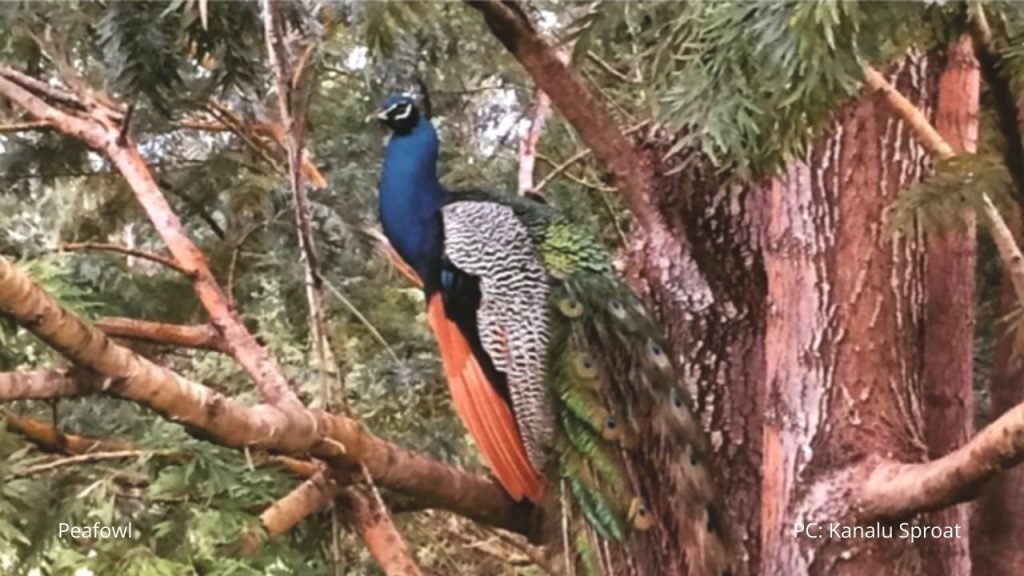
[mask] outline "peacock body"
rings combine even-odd
[[[481,191],[450,192],[437,179],[438,138],[430,120],[421,118],[411,97],[389,98],[378,118],[393,131],[386,153],[380,187],[380,213],[385,233],[399,254],[423,279],[430,323],[437,340],[455,407],[496,477],[513,499],[527,499],[543,507],[549,520],[545,538],[565,552],[566,573],[593,575],[618,573],[613,567],[626,567],[625,573],[667,573],[641,569],[630,563],[630,551],[639,546],[686,546],[689,574],[728,575],[721,517],[706,463],[709,447],[657,327],[634,294],[615,272],[608,252],[554,208],[530,199]],[[683,502],[683,509],[664,519],[655,515],[667,503]],[[654,462],[674,462],[653,477]],[[673,523],[652,531],[660,521]]]

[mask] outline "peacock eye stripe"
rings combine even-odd
[[[619,319],[623,319],[626,315],[626,311],[622,304],[617,300],[611,300],[608,304],[609,310],[612,315]]]

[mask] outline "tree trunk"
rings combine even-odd
[[[971,531],[971,545],[973,572],[976,576],[1016,576],[1024,573],[1024,548],[1020,545],[1024,537],[1024,468],[1018,467],[1004,473],[993,480],[976,502]],[[1006,325],[1001,325],[997,340],[990,384],[990,415],[993,420],[1024,400],[1024,356],[1020,355],[1018,336]],[[1003,318],[1019,310],[1021,303],[1007,273],[1004,272],[999,291],[998,317]],[[1003,213],[1019,244],[1024,240],[1020,205],[1014,204]]]
[[[671,341],[675,357],[696,400],[698,411],[711,434],[720,486],[729,486],[720,492],[729,511],[737,574],[756,573],[760,554],[760,517],[748,511],[760,509],[761,443],[764,379],[764,328],[766,285],[760,249],[765,198],[756,187],[725,186],[708,170],[695,169],[659,179],[657,210],[684,251],[680,254],[649,236],[634,237],[627,260],[627,274],[659,317]],[[661,165],[666,172],[671,166]]]
[[[972,434],[975,303],[976,226],[974,214],[967,212],[958,223],[958,229],[930,232],[927,239],[925,288],[926,292],[923,374],[922,381],[925,392],[925,427],[930,459],[938,458],[956,449],[968,440]],[[973,152],[977,149],[980,76],[970,37],[965,35],[950,48],[945,69],[940,77],[935,127],[956,152]],[[953,576],[968,576],[971,572],[969,538],[928,540],[931,550],[927,557],[927,573]],[[940,526],[969,526],[968,505],[964,504],[932,513],[926,522]]]
[[[920,399],[920,332],[923,312],[922,249],[914,236],[894,236],[883,223],[883,213],[902,188],[921,179],[928,164],[927,155],[904,124],[894,117],[881,94],[872,94],[841,109],[828,135],[815,144],[803,163],[794,164],[771,188],[765,255],[770,307],[767,315],[766,342],[767,387],[762,498],[762,574],[784,576],[808,574],[921,574],[923,552],[899,538],[843,539],[830,537],[829,522],[841,520],[849,493],[815,489],[844,485],[827,481],[849,467],[877,455],[905,461],[919,461],[926,455]],[[927,114],[934,100],[935,84],[928,58],[909,58],[896,68],[894,84]],[[794,533],[797,525],[820,521],[821,540]]]

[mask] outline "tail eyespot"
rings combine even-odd
[[[596,378],[597,374],[597,367],[593,357],[586,353],[580,353],[575,359],[574,364],[575,370],[579,376],[588,379]]]
[[[569,318],[576,318],[582,315],[584,309],[581,303],[577,300],[573,298],[565,298],[558,301],[558,308],[562,314]]]
[[[620,320],[626,318],[626,311],[621,302],[617,300],[610,300],[608,304],[608,308],[610,313],[616,318]]]
[[[638,498],[634,498],[630,504],[629,510],[627,515],[633,526],[638,530],[649,530],[653,525],[653,519],[646,505]]]
[[[610,416],[605,419],[605,420],[601,434],[604,439],[611,441],[618,439],[622,434],[618,421],[614,417]]]

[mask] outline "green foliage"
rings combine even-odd
[[[949,37],[946,9],[935,4],[896,2],[715,2],[651,3],[644,14],[630,14],[641,9],[613,7],[623,28],[634,29],[636,20],[658,30],[635,40],[648,65],[654,113],[679,135],[670,153],[694,148],[716,164],[761,173],[775,169],[787,159],[800,155],[837,105],[860,89],[864,63],[883,63],[912,46],[926,49]]]
[[[115,92],[131,101],[143,95],[162,114],[169,116],[183,86],[181,49],[179,43],[180,19],[170,17],[165,11],[166,5],[158,2],[116,2],[111,4],[97,25],[98,43],[102,49],[109,76],[111,86]]]
[[[926,180],[903,191],[888,209],[888,224],[897,230],[909,232],[919,225],[926,230],[947,233],[962,233],[965,222],[963,215],[967,209],[980,213],[984,208],[983,198],[987,196],[995,202],[1002,203],[1008,201],[1012,183],[1001,157],[991,154],[979,155],[961,154],[937,162],[933,172]]]

